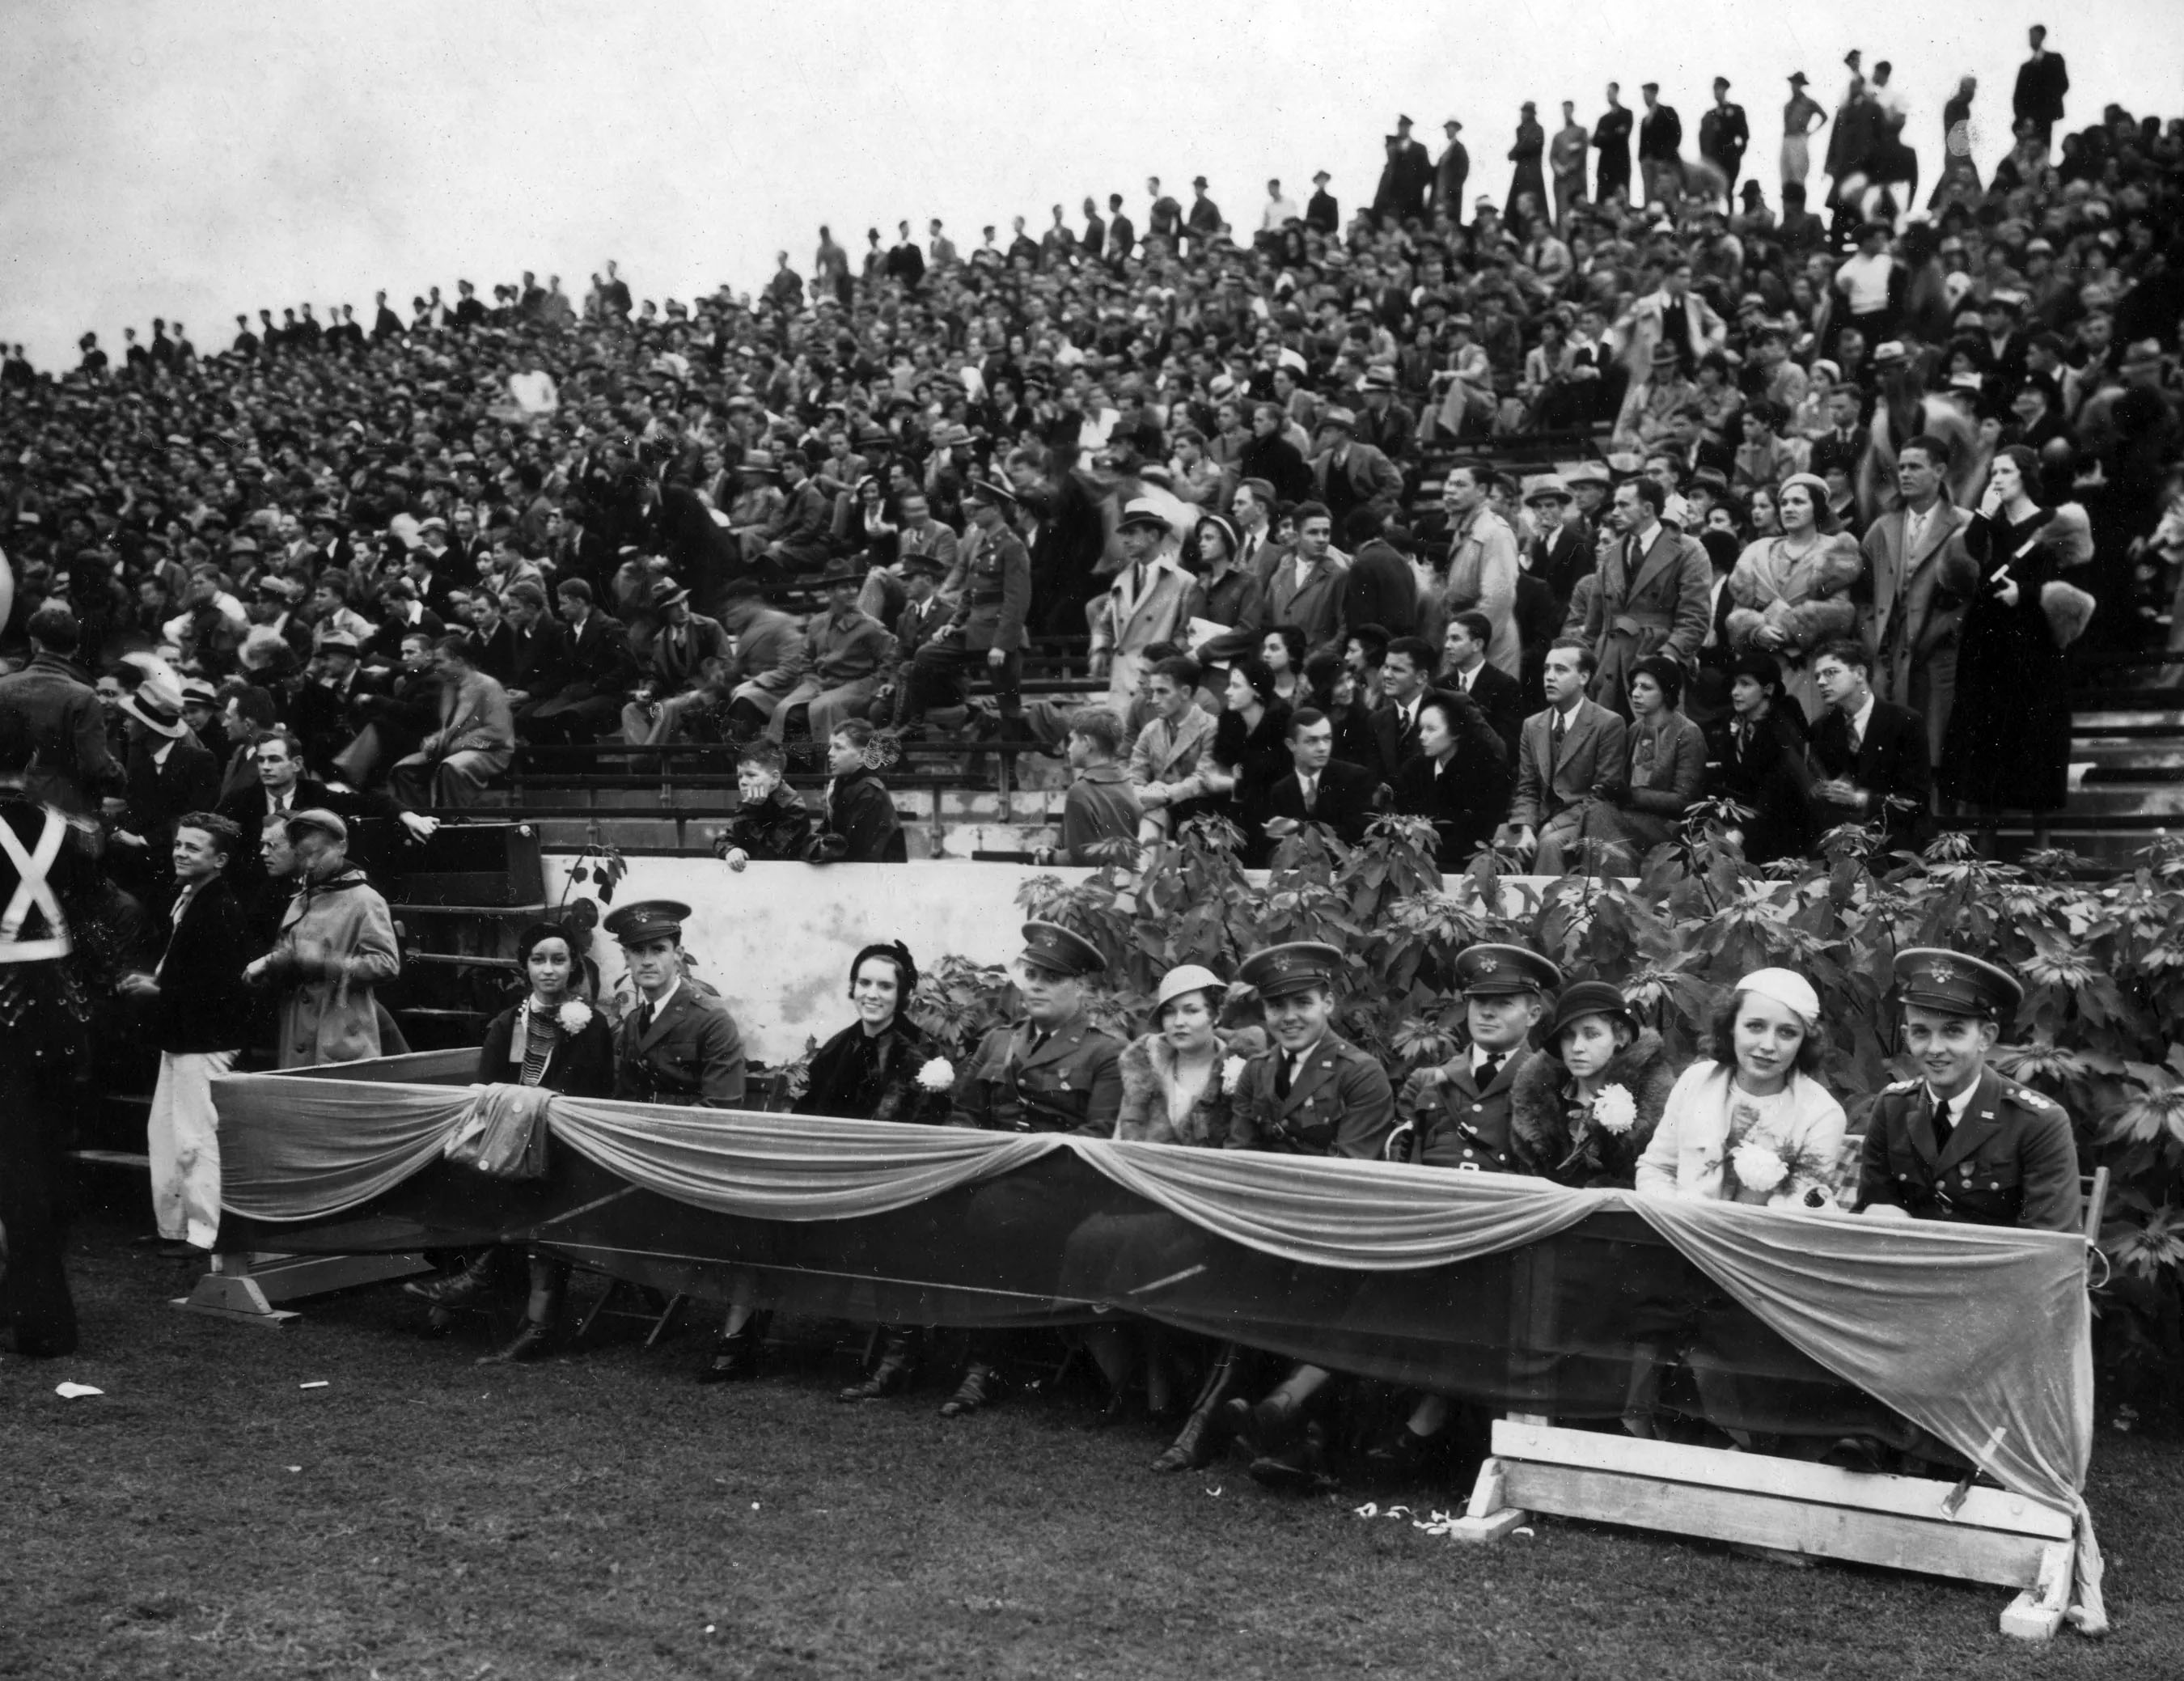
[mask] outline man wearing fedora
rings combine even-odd
[[[1875,1099],[1860,1155],[1857,1207],[1869,1217],[1907,1218],[2078,1233],[2083,1226],[2080,1167],[2071,1122],[2060,1105],[1992,1069],[1988,1059],[2023,1002],[2022,983],[1998,965],[1951,950],[1919,947],[1899,952],[1893,961],[1905,1052],[1918,1074],[1887,1086]]]
[[[1380,1158],[1395,1125],[1394,1093],[1380,1064],[1337,1033],[1333,1024],[1345,958],[1338,948],[1316,942],[1293,942],[1262,949],[1243,960],[1238,976],[1263,999],[1272,1046],[1248,1060],[1233,1097],[1227,1148],[1301,1156],[1370,1161]],[[1296,1487],[1309,1483],[1319,1446],[1306,1414],[1334,1376],[1324,1367],[1298,1365],[1273,1393],[1255,1405],[1239,1396],[1226,1405],[1225,1421],[1251,1453],[1251,1475],[1272,1487]]]
[[[1330,237],[1338,231],[1340,225],[1339,202],[1326,190],[1332,178],[1330,173],[1321,170],[1313,175],[1314,191],[1306,205],[1304,220],[1306,227]]]
[[[1094,676],[1106,676],[1110,682],[1106,704],[1124,717],[1137,695],[1150,648],[1178,641],[1186,625],[1182,613],[1192,582],[1176,562],[1173,527],[1159,506],[1142,497],[1127,503],[1117,533],[1125,559],[1106,590],[1089,608],[1090,668]]]
[[[1398,115],[1396,132],[1385,137],[1387,159],[1373,203],[1374,214],[1392,219],[1396,224],[1424,215],[1426,196],[1435,182],[1435,168],[1425,146],[1412,136],[1412,120],[1407,115]]]
[[[826,607],[811,616],[805,631],[803,658],[797,682],[782,698],[765,732],[776,741],[782,740],[796,708],[806,708],[809,740],[823,744],[844,720],[863,716],[894,663],[894,639],[879,621],[857,607],[864,573],[855,559],[845,556],[831,562],[817,582],[826,593]]]
[[[992,1131],[1112,1138],[1122,1104],[1121,1039],[1093,1021],[1088,1012],[1088,982],[1106,972],[1106,959],[1092,943],[1060,924],[1035,919],[1022,926],[1023,946],[1014,969],[1024,1018],[1017,1025],[995,1027],[984,1036],[967,1071],[959,1077],[947,1125]],[[998,1390],[993,1337],[974,1338],[970,1359],[958,1387],[940,1410],[944,1417],[969,1414],[991,1404]]]
[[[755,448],[745,452],[737,467],[742,485],[727,509],[727,531],[746,561],[753,560],[761,553],[788,498],[777,483],[779,475],[774,455],[768,449]]]
[[[1357,417],[1351,409],[1339,406],[1329,408],[1321,417],[1311,468],[1313,497],[1326,504],[1337,526],[1346,532],[1348,515],[1356,509],[1365,508],[1383,521],[1399,509],[1403,491],[1403,475],[1379,448],[1356,440]]]
[[[282,827],[292,849],[300,886],[285,914],[273,949],[245,966],[242,978],[249,985],[270,988],[279,999],[278,1066],[284,1069],[369,1059],[382,1054],[381,1021],[373,989],[396,978],[401,960],[387,902],[348,860],[348,825],[332,810],[316,809],[293,813]]]
[[[1572,482],[1551,472],[1529,481],[1524,502],[1532,513],[1535,531],[1523,556],[1524,569],[1552,591],[1559,616],[1566,613],[1578,580],[1592,572],[1597,565],[1594,533],[1576,506]],[[1606,474],[1593,467],[1586,477],[1605,486]]]
[[[119,883],[141,898],[164,889],[173,882],[171,854],[176,821],[186,812],[209,810],[217,804],[221,767],[183,722],[181,680],[164,662],[148,655],[136,657],[144,676],[136,689],[123,696],[119,709],[127,720],[128,748],[123,796],[108,802],[113,824],[107,865]]]
[[[1399,468],[1407,462],[1416,449],[1418,421],[1414,413],[1396,397],[1397,381],[1396,370],[1386,363],[1377,362],[1368,367],[1361,382],[1362,406],[1355,412],[1351,435],[1357,443],[1374,448]]]

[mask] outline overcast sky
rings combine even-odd
[[[1142,227],[1145,176],[1157,173],[1181,200],[1198,172],[1239,229],[1255,227],[1270,174],[1301,195],[1324,167],[1346,212],[1378,179],[1381,137],[1403,110],[1437,154],[1444,117],[1462,119],[1475,191],[1500,192],[1518,104],[1535,98],[1551,132],[1566,97],[1590,125],[1613,78],[1635,108],[1639,83],[1658,80],[1691,139],[1718,72],[1752,116],[1754,164],[1773,203],[1785,76],[1802,68],[1832,110],[1850,46],[1893,61],[1912,109],[1909,134],[1930,173],[1944,100],[1962,73],[1979,75],[1983,170],[2006,149],[2010,87],[2030,22],[2046,21],[2071,70],[2073,126],[2114,99],[2137,112],[2184,113],[2184,6],[2173,0],[2079,0],[2066,8],[1982,8],[1953,0],[1761,6],[1753,0],[1525,0],[1478,15],[1411,0],[1349,0],[1339,8],[1267,0],[1108,0],[1095,5],[664,1],[395,0],[347,5],[226,0],[16,0],[0,30],[0,337],[25,342],[41,366],[73,365],[76,337],[93,328],[118,358],[122,326],[180,317],[202,352],[226,346],[237,310],[351,302],[368,322],[373,291],[385,287],[401,310],[427,285],[559,273],[572,297],[609,256],[642,298],[760,286],[782,247],[806,276],[819,223],[860,252],[866,227],[941,215],[967,249],[982,222],[1047,224],[1050,205],[1123,191]]]

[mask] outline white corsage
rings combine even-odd
[[[1788,1166],[1776,1150],[1761,1144],[1748,1141],[1737,1145],[1731,1153],[1731,1161],[1737,1177],[1742,1185],[1757,1194],[1764,1194],[1775,1189],[1788,1176]]]
[[[1602,1088],[1594,1097],[1591,1110],[1592,1120],[1604,1131],[1618,1135],[1630,1132],[1638,1116],[1635,1100],[1625,1087],[1619,1084],[1611,1084]]]
[[[555,1014],[556,1023],[562,1033],[571,1037],[582,1034],[588,1027],[593,1018],[592,1009],[582,1000],[572,998],[564,1002]]]
[[[944,1057],[932,1058],[920,1068],[916,1076],[916,1083],[923,1090],[936,1093],[951,1090],[956,1082],[956,1073],[950,1062]]]
[[[1245,1075],[1248,1066],[1247,1060],[1240,1055],[1231,1055],[1225,1060],[1221,1069],[1221,1081],[1224,1089],[1234,1091],[1240,1087]]]

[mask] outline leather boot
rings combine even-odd
[[[999,1379],[992,1366],[974,1361],[966,1369],[956,1391],[940,1407],[941,1417],[952,1417],[969,1414],[991,1405],[998,1396]]]
[[[1206,1463],[1217,1450],[1224,1420],[1223,1409],[1241,1375],[1242,1354],[1235,1344],[1223,1344],[1190,1411],[1173,1444],[1153,1461],[1150,1468],[1156,1472],[1171,1472],[1195,1468]]]
[[[487,1249],[459,1272],[422,1282],[410,1281],[402,1286],[406,1294],[438,1307],[468,1306],[499,1282],[505,1251],[499,1247]]]
[[[883,1335],[880,1359],[865,1379],[844,1388],[838,1397],[847,1403],[885,1399],[900,1391],[907,1383],[914,1366],[921,1338],[917,1328],[889,1328]]]
[[[696,1380],[700,1383],[751,1381],[759,1376],[760,1354],[764,1336],[772,1316],[767,1312],[755,1312],[735,1334],[721,1336]]]
[[[510,1363],[523,1363],[538,1360],[551,1352],[557,1340],[554,1324],[550,1320],[543,1322],[526,1317],[514,1338],[506,1345],[493,1353],[479,1358],[475,1363],[481,1366]]]

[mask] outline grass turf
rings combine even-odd
[[[217,1323],[168,1308],[185,1281],[103,1225],[81,1233],[71,1263],[84,1317],[84,1352],[59,1362],[0,1358],[0,1677],[275,1679],[594,1677],[1296,1677],[1357,1673],[1511,1678],[2173,1677],[2184,1673],[2184,1455],[2175,1443],[2102,1433],[2090,1492],[2107,1556],[2113,1637],[2029,1647],[1996,1633],[2006,1591],[1836,1566],[1796,1572],[1705,1545],[1561,1522],[1482,1550],[1351,1513],[1366,1498],[1454,1508],[1464,1490],[1445,1483],[1300,1499],[1268,1495],[1229,1463],[1172,1478],[1145,1471],[1161,1442],[1142,1427],[1082,1434],[1076,1408],[1034,1399],[943,1422],[932,1389],[854,1410],[834,1400],[846,1363],[727,1387],[694,1385],[695,1338],[644,1350],[625,1336],[532,1367],[476,1368],[482,1334],[421,1340],[421,1312],[390,1285],[308,1305],[305,1318],[279,1333]],[[99,1386],[101,1399],[59,1400],[63,1378]]]

